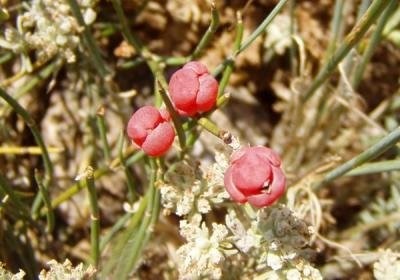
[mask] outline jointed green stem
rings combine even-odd
[[[52,209],[56,208],[62,203],[68,200],[77,193],[81,190],[87,188],[86,184],[81,182],[77,182],[71,186],[66,190],[58,196],[52,200]],[[113,168],[117,167],[121,162],[117,159],[112,162],[109,167],[102,168],[95,171],[93,176],[95,180],[111,172]],[[125,160],[125,164],[128,166],[136,162],[145,156],[144,155],[143,151],[136,151],[133,155],[129,155],[129,157]],[[48,212],[46,208],[40,210],[40,215],[44,215]]]
[[[100,243],[100,252],[102,252],[107,244],[111,241],[112,237],[126,224],[131,217],[132,215],[132,213],[127,213],[120,218],[118,220],[107,233],[104,237],[101,238]]]
[[[389,0],[378,0],[373,2],[369,9],[352,30],[346,37],[344,41],[333,55],[319,72],[314,80],[304,94],[303,101],[307,101],[315,92],[326,80],[333,72],[337,66],[346,56],[349,52],[360,40],[381,13],[385,7],[389,4]]]
[[[377,46],[381,39],[384,28],[391,14],[393,13],[394,9],[398,3],[398,0],[391,0],[391,1],[379,19],[375,30],[365,51],[362,57],[360,62],[355,69],[354,73],[351,80],[353,88],[357,88],[363,76],[365,69],[373,54]]]
[[[201,55],[202,51],[204,50],[211,40],[219,25],[219,16],[218,11],[215,6],[215,3],[212,3],[212,15],[211,22],[209,27],[205,33],[194,51],[191,56],[189,60],[193,60],[197,58]]]
[[[54,213],[51,207],[51,199],[47,188],[48,187],[43,184],[43,180],[41,176],[37,170],[35,170],[35,179],[38,186],[41,197],[47,209],[46,218],[47,216],[47,230],[49,233],[53,231],[55,222]]]
[[[91,258],[92,264],[96,267],[98,267],[100,255],[100,213],[98,204],[97,195],[94,182],[94,174],[93,169],[90,165],[85,171],[86,174],[85,179],[89,195],[91,211]]]
[[[90,50],[91,54],[92,61],[96,69],[102,77],[103,77],[109,73],[101,57],[100,51],[91,32],[88,27],[84,21],[78,2],[75,0],[67,0],[68,3],[71,9],[72,13],[77,20],[79,24],[84,28],[83,33],[84,41],[88,49]]]
[[[346,176],[356,176],[368,174],[380,173],[385,172],[396,171],[400,170],[400,160],[386,160],[388,161],[373,162],[364,164],[358,167],[353,169],[347,173],[346,172]]]
[[[338,43],[340,38],[341,38],[341,32],[343,29],[345,21],[343,19],[343,11],[345,3],[345,0],[336,0],[335,5],[333,17],[331,24],[332,36],[331,36],[328,48],[326,52],[326,55],[328,59],[330,58],[336,49],[337,43]],[[326,64],[326,59],[324,61]]]
[[[127,246],[123,247],[121,252],[117,252],[120,258],[123,258],[123,262],[119,261],[116,264],[115,272],[114,276],[120,279],[128,279],[128,276],[135,267],[140,256],[140,254],[145,245],[151,230],[149,229],[153,224],[158,216],[159,203],[158,198],[159,192],[155,185],[158,176],[157,167],[154,159],[150,159],[149,175],[150,179],[146,195],[147,201],[147,207],[141,218],[141,222],[139,228],[137,228],[137,224],[133,227],[132,222],[128,229],[124,238],[119,241],[121,245],[123,240],[125,244],[130,244]]]
[[[370,5],[372,1],[373,0],[361,0],[361,4],[360,2],[357,13],[357,21],[361,19],[361,18],[365,13]]]
[[[13,96],[14,99],[17,100],[22,96],[31,90],[41,82],[48,78],[57,68],[61,66],[61,64],[60,60],[55,60],[41,69],[25,83],[19,88],[18,88]],[[7,114],[10,107],[4,107],[0,112],[0,114],[6,115]],[[6,81],[1,81],[0,86],[5,86],[9,84],[10,80]]]
[[[142,44],[136,36],[131,32],[129,24],[127,19],[125,16],[120,0],[111,0],[111,2],[117,14],[117,16],[121,24],[122,33],[130,44],[141,54],[144,48]]]
[[[15,193],[13,189],[8,183],[5,177],[3,177],[0,173],[0,190],[9,196],[9,197],[11,201],[16,207],[18,211],[20,211],[23,216],[27,218],[30,217],[29,211],[19,198],[17,194]]]
[[[125,255],[123,254],[124,250],[127,245],[130,238],[137,233],[137,228],[139,224],[143,219],[145,211],[146,210],[151,199],[150,195],[151,192],[149,188],[146,193],[146,194],[140,202],[139,208],[137,210],[131,217],[131,220],[128,226],[123,232],[117,241],[112,251],[112,256],[104,266],[103,271],[104,275],[108,275],[111,273],[116,273],[116,267],[119,265],[123,265]],[[107,236],[104,238],[104,242],[109,242],[112,236]],[[117,230],[117,229],[114,228],[110,231]],[[121,224],[122,227],[125,224]]]
[[[257,37],[261,35],[276,16],[282,9],[284,6],[289,0],[280,0],[279,2],[271,12],[257,28],[253,32],[253,33],[242,42],[239,49],[232,56],[232,57],[225,59],[213,72],[213,76],[217,76],[224,70],[228,63],[231,58],[231,60],[233,59],[242,52],[250,46],[253,41],[257,39]]]
[[[159,199],[159,190],[155,186],[155,181],[151,181],[153,185],[150,190],[150,195],[151,200],[147,208],[142,222],[135,237],[135,244],[132,249],[133,253],[130,257],[128,264],[126,267],[129,271],[128,272],[135,268],[140,257],[140,254],[147,242],[152,231],[151,227],[154,225],[159,213],[160,202]],[[154,178],[151,180],[155,180],[155,176]]]
[[[104,116],[105,112],[104,107],[101,107],[97,112],[96,116],[97,128],[98,128],[101,140],[105,158],[107,163],[109,163],[111,158],[111,153],[107,138],[106,132],[107,130]]]
[[[185,134],[182,128],[182,122],[180,118],[176,113],[166,93],[168,90],[168,85],[157,61],[153,60],[151,55],[149,51],[145,48],[138,38],[131,31],[127,19],[122,8],[120,0],[111,0],[113,6],[116,11],[118,18],[121,23],[122,32],[126,39],[146,61],[156,80],[160,85],[162,90],[160,93],[162,94],[163,100],[167,108],[170,113],[175,127],[177,131],[180,145],[182,150],[184,150],[186,141],[185,138]]]
[[[216,124],[215,125],[212,121],[205,117],[201,117],[198,121],[198,125],[199,124],[205,129],[214,135],[219,138],[221,137],[221,131]]]
[[[1,87],[0,89],[0,98],[4,99],[16,112],[17,114],[21,116],[31,131],[36,143],[40,148],[42,153],[41,153],[44,164],[45,173],[45,177],[43,183],[47,191],[47,187],[50,183],[52,179],[53,171],[53,167],[48,152],[38,128],[36,123],[29,113],[12,97],[5,92]]]
[[[135,181],[133,176],[127,164],[126,165],[125,159],[123,153],[123,148],[125,145],[124,133],[122,132],[120,135],[119,140],[118,147],[119,145],[118,153],[121,164],[123,166],[125,175],[127,179],[127,185],[129,194],[128,197],[129,202],[133,202],[136,198],[137,194],[136,195],[135,185]]]
[[[375,144],[360,154],[343,164],[334,169],[324,176],[323,180],[314,186],[315,188],[319,188],[328,183],[344,175],[351,170],[359,166],[364,163],[373,159],[377,157],[387,150],[395,145],[400,139],[400,126],[384,137]]]
[[[221,97],[224,93],[224,91],[229,81],[230,76],[233,70],[234,62],[234,60],[229,60],[223,73],[221,80],[219,84],[218,93],[218,97]],[[236,31],[235,40],[233,48],[233,53],[236,53],[239,49],[242,41],[244,28],[240,12],[237,15],[237,20]]]
[[[160,86],[159,92],[163,100],[163,101],[167,108],[170,113],[173,122],[177,132],[180,145],[180,146],[183,152],[185,150],[186,140],[185,132],[183,129],[181,119],[177,113],[176,112],[163,86]]]

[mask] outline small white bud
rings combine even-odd
[[[96,15],[96,12],[92,9],[90,8],[86,10],[83,17],[84,17],[84,20],[85,24],[90,25],[96,20],[97,13]]]
[[[71,32],[72,26],[70,21],[66,20],[64,20],[60,25],[59,27],[62,32],[67,33]]]
[[[62,46],[64,46],[67,42],[68,40],[66,36],[62,35],[57,35],[56,37],[56,41],[57,45]]]

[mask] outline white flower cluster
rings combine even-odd
[[[266,270],[265,275],[268,275],[267,279],[307,279],[318,280],[322,279],[320,272],[312,266],[303,256],[307,254],[307,247],[312,230],[304,221],[296,217],[292,211],[283,205],[279,205],[272,207],[263,209],[258,212],[258,216],[256,222],[258,232],[261,236],[261,244],[265,244],[261,247],[260,258],[258,261],[258,270],[262,269]]]
[[[85,266],[81,263],[75,267],[73,267],[71,262],[67,259],[61,264],[54,260],[49,261],[47,264],[50,268],[47,270],[42,270],[38,276],[39,280],[69,279],[85,279],[89,280],[91,279],[95,279],[96,270],[92,265]],[[21,270],[18,273],[14,274],[4,269],[4,264],[0,262],[0,279],[13,280],[20,280],[24,279],[25,272]]]
[[[10,272],[4,268],[4,264],[0,262],[0,279],[11,280],[20,280],[24,279],[25,273],[25,272],[21,270],[20,269],[18,273],[14,274]]]
[[[257,233],[256,223],[253,222],[247,231],[246,228],[238,218],[236,212],[231,209],[229,209],[225,219],[225,223],[232,233],[234,235],[230,239],[233,244],[242,252],[247,254],[252,249],[260,247],[262,238],[262,236]]]
[[[373,272],[374,276],[377,280],[400,279],[400,253],[396,252],[392,252],[389,248],[383,252],[378,261],[373,264]]]
[[[220,279],[222,275],[222,271],[221,267],[225,258],[222,248],[229,231],[224,225],[213,223],[211,234],[205,223],[201,221],[201,215],[196,213],[189,222],[183,219],[180,223],[180,233],[187,241],[187,243],[180,247],[177,251],[180,279],[198,279],[204,277],[208,277],[212,279]]]
[[[220,279],[225,269],[231,265],[239,255],[242,260],[243,270],[254,278],[256,274],[258,279],[284,279],[295,280],[299,279],[321,280],[322,276],[318,270],[312,266],[306,258],[308,251],[307,247],[310,236],[310,230],[306,223],[298,218],[287,208],[283,206],[275,206],[258,211],[257,218],[246,223],[242,223],[235,211],[230,209],[225,218],[226,225],[212,223],[212,231],[203,222],[200,214],[193,215],[190,221],[184,220],[180,221],[180,233],[188,241],[177,250],[178,258],[177,263],[181,279],[198,279],[204,277],[214,279]]]
[[[72,14],[69,6],[65,0],[33,0],[30,4],[26,4],[27,11],[17,17],[17,29],[11,28],[7,28],[4,34],[4,38],[0,38],[0,46],[6,48],[23,55],[23,65],[28,72],[32,70],[27,54],[30,49],[36,52],[38,63],[42,63],[58,55],[64,59],[70,64],[76,61],[75,51],[80,42],[79,35],[82,30],[82,28]],[[96,20],[96,12],[93,10],[98,0],[81,0],[79,4],[86,24],[90,25]]]
[[[174,164],[165,175],[165,181],[160,184],[161,201],[166,211],[173,212],[179,216],[190,215],[196,213],[200,213],[204,214],[210,212],[212,205],[221,203],[230,196],[225,190],[223,182],[224,173],[228,165],[227,157],[221,153],[217,153],[215,163],[203,172],[200,170],[199,165],[194,162],[184,161]]]
[[[83,264],[81,263],[75,267],[73,267],[71,262],[67,259],[61,264],[54,260],[49,261],[47,264],[49,267],[48,271],[44,270],[40,271],[39,280],[67,279],[95,279],[96,269],[91,265],[85,268]]]

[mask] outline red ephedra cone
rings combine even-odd
[[[127,126],[127,133],[130,139],[136,144],[143,149],[144,152],[150,156],[161,156],[165,154],[172,145],[175,135],[174,129],[170,122],[170,118],[169,114],[166,110],[160,109],[160,110],[152,106],[144,106],[137,110],[130,119]]]
[[[259,146],[260,147],[251,147],[243,148],[233,153],[230,160],[230,165],[225,174],[224,179],[224,183],[227,191],[233,200],[240,203],[248,202],[255,207],[264,207],[272,204],[281,197],[285,190],[286,180],[285,176],[280,166],[281,161],[278,155],[272,150],[268,148]]]
[[[169,84],[169,91],[172,102],[180,115],[185,116],[193,116],[197,114],[206,112],[210,110],[215,106],[218,90],[218,82],[208,71],[205,65],[197,61],[193,61],[186,64],[172,75]]]

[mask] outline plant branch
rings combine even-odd
[[[329,172],[325,175],[323,180],[313,187],[317,189],[334,180],[344,175],[353,169],[368,161],[369,161],[377,157],[396,144],[400,139],[400,127],[397,128],[370,147],[363,152],[341,165],[337,167],[333,170]]]
[[[389,0],[377,0],[379,1],[374,1],[367,11],[357,24],[353,28],[349,34],[345,37],[344,41],[330,59],[326,62],[304,94],[303,101],[307,101],[315,92],[328,78],[334,71],[339,63],[342,61],[354,46],[358,43],[369,28],[375,21],[384,9],[389,3]]]

